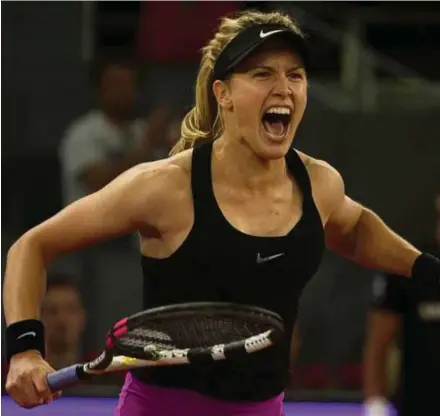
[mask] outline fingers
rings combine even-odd
[[[21,406],[25,408],[31,408],[36,406],[42,403],[42,400],[39,395],[31,378],[25,374],[22,374],[17,377],[7,382],[6,386],[6,390],[11,397]]]
[[[28,409],[43,404],[48,404],[57,399],[61,396],[61,392],[51,392],[50,388],[47,382],[47,369],[42,369],[41,367],[37,367],[28,372],[24,372],[19,374],[9,374],[5,388],[11,398],[20,406]]]
[[[33,376],[33,381],[34,385],[39,397],[42,399],[43,403],[49,403],[53,401],[54,400],[53,395],[47,382],[47,376],[46,372],[39,372]]]
[[[62,395],[62,391],[57,391],[59,392],[52,393],[52,400],[55,400],[61,397]]]

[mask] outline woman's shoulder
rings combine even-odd
[[[170,190],[175,187],[179,188],[187,182],[189,182],[191,167],[191,151],[185,151],[172,156],[157,160],[140,164],[131,169],[131,178],[133,182],[137,182],[141,186],[148,184],[150,186],[158,185],[158,190]]]
[[[343,179],[338,170],[334,168],[331,164],[321,159],[315,158],[297,150],[295,150],[301,159],[305,166],[311,181],[313,188],[315,192],[327,194],[330,193],[335,194],[345,193],[345,187]]]
[[[318,159],[304,153],[295,149],[294,150],[298,155],[305,166],[309,173],[322,174],[329,174],[332,176],[337,175],[337,170],[327,162],[321,159]]]
[[[112,193],[111,188],[118,199],[125,199],[125,205],[130,206],[130,212],[138,218],[143,218],[146,216],[151,220],[161,215],[161,212],[167,211],[171,208],[176,209],[182,201],[187,199],[190,194],[190,182],[189,166],[190,160],[189,155],[182,155],[176,156],[139,164],[123,173],[110,184],[108,190],[105,195]]]

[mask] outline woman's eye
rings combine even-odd
[[[268,71],[260,71],[255,74],[255,77],[261,78],[265,78],[269,76],[270,75]]]
[[[289,78],[295,80],[302,79],[303,77],[304,76],[300,73],[293,73],[289,75]]]

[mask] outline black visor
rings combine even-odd
[[[243,61],[252,52],[258,47],[268,40],[276,36],[283,36],[291,42],[293,50],[299,54],[305,66],[307,66],[307,50],[304,37],[300,34],[283,25],[271,24],[264,24],[251,26],[243,30],[230,41],[218,56],[214,68],[214,79],[225,79],[237,64]]]

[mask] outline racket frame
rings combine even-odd
[[[87,380],[94,375],[142,367],[187,364],[192,363],[188,356],[189,349],[166,349],[158,351],[154,348],[148,352],[148,344],[144,349],[147,359],[143,359],[114,354],[117,349],[118,338],[129,330],[141,327],[146,319],[160,317],[166,319],[170,314],[174,317],[177,313],[183,317],[188,315],[192,316],[199,311],[213,316],[220,311],[236,312],[244,314],[251,314],[260,315],[270,318],[273,328],[264,332],[239,341],[228,343],[226,348],[240,345],[249,354],[272,346],[281,338],[284,331],[283,320],[278,314],[260,307],[222,302],[192,302],[163,306],[140,312],[118,321],[107,334],[106,341],[106,347],[98,357],[91,361],[84,364],[76,364],[48,375],[48,381],[57,391],[63,383],[63,379],[69,385],[79,381]],[[219,344],[208,347],[195,348],[190,350],[199,350],[206,356],[210,356],[213,361],[225,359],[225,344]]]

